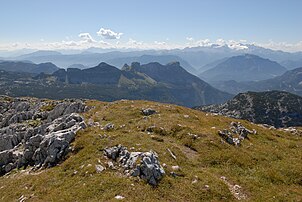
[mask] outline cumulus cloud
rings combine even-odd
[[[139,46],[143,45],[143,42],[140,42],[135,40],[131,38],[129,38],[129,41],[127,43],[128,45],[133,46]]]
[[[275,50],[279,50],[291,52],[302,51],[302,41],[298,41],[297,43],[277,42],[271,40],[267,43],[258,43],[254,42],[255,45],[271,49]]]
[[[188,46],[186,47],[197,47],[195,46],[204,47],[212,47],[210,46],[221,47],[226,46],[232,49],[239,50],[248,48],[245,44],[247,43],[246,40],[238,40],[240,41],[230,40],[218,39],[212,42],[210,39],[204,39],[196,40],[191,37],[187,37],[186,40],[189,42],[185,44]]]
[[[163,45],[166,45],[167,43],[163,41],[155,41],[153,42],[157,45],[161,45],[159,46]]]
[[[196,40],[196,44],[199,46],[207,47],[212,45],[209,39],[202,39],[197,41]]]
[[[83,41],[88,43],[92,43],[96,42],[91,36],[89,33],[81,33],[78,35],[81,39],[82,38]]]
[[[227,44],[228,47],[232,49],[239,50],[248,49],[248,47],[244,44],[241,42],[241,39],[239,42],[234,40],[229,40]]]
[[[14,48],[16,48],[20,45],[17,43],[13,43],[12,46]]]
[[[216,44],[222,46],[226,44],[226,41],[225,40],[220,38],[221,39],[217,39],[216,42]]]
[[[104,49],[109,48],[125,49],[130,48],[146,50],[149,49],[165,50],[174,49],[180,49],[188,47],[210,47],[217,48],[225,46],[235,50],[239,50],[248,49],[248,45],[250,44],[275,50],[281,50],[285,51],[290,52],[302,51],[302,40],[295,43],[280,42],[276,42],[271,40],[266,43],[251,43],[246,40],[242,39],[238,40],[231,40],[219,39],[211,41],[210,39],[195,39],[191,37],[185,37],[186,41],[183,43],[174,43],[168,40],[148,42],[140,41],[130,38],[128,40],[117,40],[111,43],[108,41],[99,40],[95,40],[89,33],[79,33],[77,41],[76,39],[71,40],[73,37],[66,37],[66,40],[51,42],[43,40],[39,40],[35,43],[30,44],[25,42],[12,43],[6,44],[0,44],[0,50],[18,50],[24,48],[28,48],[44,50],[49,50],[72,49],[74,50],[79,49],[86,49],[91,47],[104,48]],[[106,39],[119,39],[123,33],[117,33],[112,31],[108,29],[101,28],[97,35],[103,36]]]
[[[106,39],[120,39],[120,37],[124,34],[122,33],[115,32],[109,29],[102,28],[97,32],[98,36],[101,36],[105,38]]]

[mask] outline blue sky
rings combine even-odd
[[[189,42],[208,39],[214,42],[218,39],[239,41],[243,39],[249,42],[255,42],[261,44],[279,44],[280,46],[288,44],[294,45],[302,41],[302,0],[190,0],[117,0],[113,1],[93,0],[78,1],[72,0],[2,0],[0,10],[0,23],[1,27],[0,38],[0,46],[8,46],[15,43],[26,44],[43,44],[48,43],[77,42],[84,39],[78,36],[82,33],[87,33],[95,41],[100,41],[104,44],[126,44],[131,40],[140,44],[145,43],[188,44],[188,38],[193,38]],[[123,33],[119,39],[109,39],[104,35],[96,34],[101,28],[111,30],[116,33]]]

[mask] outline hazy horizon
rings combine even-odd
[[[0,51],[11,51],[24,49],[45,50],[84,50],[92,47],[106,49],[169,49],[201,46],[208,47],[214,44],[221,46],[225,45],[234,49],[246,49],[245,44],[253,44],[261,47],[290,52],[302,51],[302,28],[301,24],[302,14],[302,1],[296,0],[290,1],[274,0],[262,1],[241,1],[237,0],[227,1],[199,1],[195,0],[189,1],[139,1],[138,0],[109,2],[92,0],[83,2],[65,1],[38,1],[34,0],[24,1],[3,1],[1,6],[0,21],[2,27],[0,41]]]

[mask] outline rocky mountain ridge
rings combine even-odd
[[[271,91],[267,92],[253,92],[241,93],[236,96],[232,99],[223,104],[206,106],[196,108],[207,112],[216,113],[222,115],[239,119],[245,119],[252,122],[266,124],[274,126],[278,128],[281,127],[302,126],[302,97],[285,92],[277,91]]]
[[[16,72],[20,73],[25,72],[23,73],[41,74],[39,73],[51,74],[58,70],[59,70],[59,68],[53,64],[49,62],[42,63],[38,64],[36,64],[26,61],[0,61],[0,70],[2,70],[10,72]]]
[[[216,103],[221,103],[232,97],[230,94],[219,91],[197,77],[189,73],[180,66],[180,63],[176,62],[164,65],[155,62],[147,64],[134,63],[127,65],[121,70],[105,63],[101,63],[94,67],[82,70],[74,68],[70,68],[66,70],[62,69],[55,72],[51,75],[46,74],[32,75],[34,76],[27,75],[23,78],[21,72],[16,75],[6,72],[0,72],[0,93],[12,96],[25,96],[29,95],[38,97],[54,99],[75,98],[82,98],[95,99],[107,101],[122,99],[142,99],[173,103],[186,106],[191,106]]]

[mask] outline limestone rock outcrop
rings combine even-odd
[[[83,118],[78,114],[86,111],[89,109],[82,100],[74,100],[54,101],[29,98],[12,98],[1,95],[0,100],[0,175],[8,172],[15,168],[34,166],[34,168],[47,167],[53,166],[62,161],[70,149],[70,144],[74,139],[77,132],[81,129],[87,128]]]
[[[162,178],[166,174],[163,168],[160,164],[157,153],[153,151],[145,152],[129,152],[126,147],[120,145],[115,146],[104,149],[104,155],[108,158],[118,162],[120,166],[124,169],[124,173],[130,176],[139,177],[144,180],[148,183],[153,186],[157,185]]]
[[[230,127],[229,129],[225,129],[221,131],[218,131],[218,135],[222,138],[228,143],[232,145],[239,146],[244,139],[248,138],[248,135],[251,134],[255,134],[257,133],[256,130],[252,130],[252,131],[246,128],[239,122],[231,122]]]

